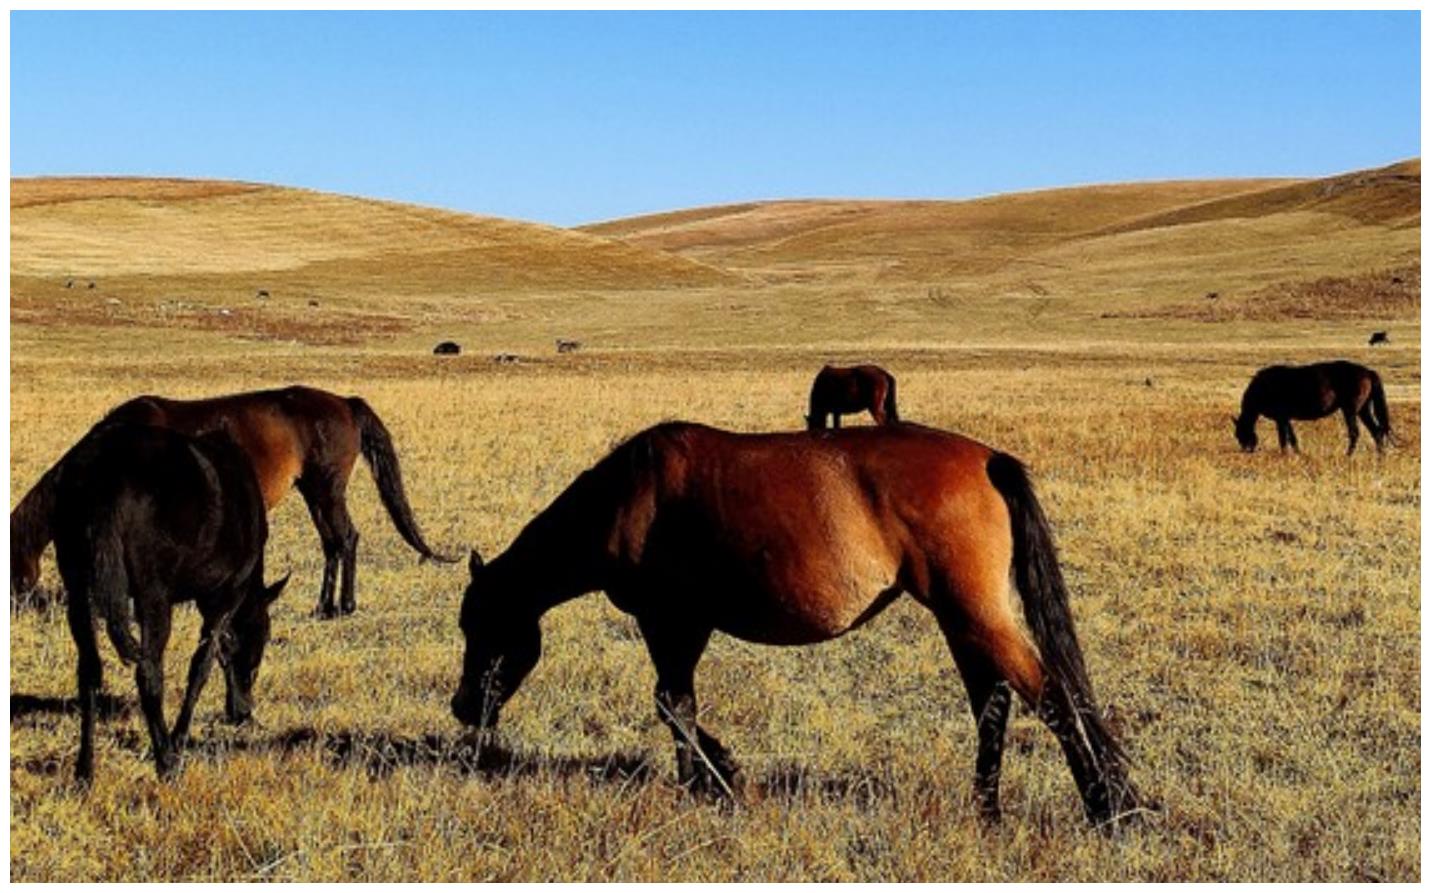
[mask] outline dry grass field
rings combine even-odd
[[[12,181],[11,503],[113,403],[142,392],[195,396],[299,382],[367,398],[393,432],[417,518],[438,547],[496,553],[571,480],[629,433],[674,417],[748,431],[799,427],[810,378],[823,362],[876,361],[898,376],[902,416],[983,439],[1029,462],[1055,528],[1094,685],[1135,760],[1134,779],[1164,810],[1114,839],[1089,831],[1055,739],[1022,707],[1011,724],[1001,827],[981,827],[970,797],[975,731],[960,682],[931,616],[905,599],[847,638],[814,648],[764,648],[717,635],[696,677],[703,720],[733,750],[749,777],[745,800],[731,807],[689,798],[676,787],[670,741],[649,697],[655,679],[635,624],[595,594],[547,615],[544,659],[505,711],[498,739],[478,749],[448,712],[464,646],[456,621],[465,568],[418,563],[388,523],[363,465],[355,473],[349,499],[360,532],[358,614],[328,623],[310,617],[322,569],[317,538],[295,493],[272,514],[269,574],[293,570],[258,684],[255,725],[222,724],[222,683],[212,679],[196,717],[196,743],[176,781],[156,781],[130,673],[103,644],[113,715],[98,728],[96,785],[75,790],[74,649],[60,607],[10,611],[10,870],[12,880],[1420,880],[1420,355],[1419,160],[1323,181],[1232,181],[1091,187],[960,202],[792,202],[705,209],[568,230],[255,185],[153,181]],[[1228,419],[1250,374],[1262,365],[1338,357],[1370,363],[1384,375],[1398,444],[1382,458],[1364,448],[1348,459],[1340,420],[1299,424],[1302,456],[1238,452]],[[182,608],[167,663],[171,719],[198,622]],[[433,343],[459,340],[461,357],[432,357]],[[557,356],[553,338],[581,339],[581,351]],[[1389,330],[1391,345],[1368,348],[1371,330]]]

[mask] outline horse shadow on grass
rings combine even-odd
[[[46,716],[79,715],[78,697],[58,697],[11,693],[10,698],[10,718],[12,723],[36,716]],[[123,698],[101,691],[96,700],[96,713],[99,720],[112,720],[129,716],[137,707],[135,700]]]
[[[490,779],[537,777],[582,778],[594,783],[624,787],[673,781],[651,753],[624,751],[601,755],[561,755],[540,751],[516,749],[500,741],[472,734],[403,736],[377,732],[321,731],[305,725],[265,736],[210,737],[189,742],[185,750],[186,758],[220,761],[236,753],[285,757],[316,750],[332,768],[364,771],[374,782],[404,768],[432,768],[470,777]],[[756,799],[795,801],[813,799],[854,803],[862,808],[895,798],[895,784],[885,775],[872,770],[825,774],[791,763],[781,763],[744,780],[743,793]],[[148,754],[148,737],[136,729],[116,729],[110,732],[119,748],[140,755]],[[69,753],[26,760],[22,768],[45,775],[57,775],[60,763],[73,758]],[[74,710],[73,699],[30,699],[63,702],[57,712]],[[133,711],[133,703],[123,702],[112,705],[123,716]],[[12,719],[16,714],[16,696],[12,696]]]

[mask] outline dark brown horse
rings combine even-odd
[[[288,578],[268,588],[263,585],[263,554],[268,532],[265,506],[253,468],[244,453],[221,431],[195,438],[152,426],[115,424],[96,429],[71,450],[56,480],[52,515],[57,563],[66,588],[69,625],[77,647],[81,740],[75,775],[82,784],[92,779],[94,721],[103,672],[94,623],[96,613],[105,622],[111,641],[124,662],[136,664],[136,680],[159,776],[173,774],[190,725],[196,702],[216,658],[223,666],[228,687],[227,716],[241,722],[250,716],[252,688],[269,634],[269,607]],[[163,713],[164,659],[175,603],[194,600],[203,620],[199,644],[192,660],[184,700],[172,733],[165,726]],[[138,641],[130,630],[131,614],[140,629]]]
[[[826,365],[817,375],[812,385],[809,401],[809,413],[806,417],[808,429],[813,431],[825,428],[827,415],[832,416],[834,429],[840,428],[840,415],[868,410],[877,424],[882,425],[899,421],[896,403],[896,382],[892,375],[878,366],[864,365],[849,367],[837,367]]]
[[[355,572],[358,535],[346,507],[346,488],[359,453],[367,460],[385,508],[402,538],[426,559],[445,560],[426,544],[405,495],[397,457],[388,431],[368,404],[358,397],[345,398],[314,388],[296,386],[197,400],[175,400],[152,396],[137,397],[111,410],[95,427],[124,423],[160,426],[191,435],[223,429],[238,443],[254,465],[266,506],[271,510],[294,485],[303,496],[321,540],[326,561],[317,612],[326,618],[338,614],[333,595],[341,566],[341,611],[348,614],[355,610]],[[51,538],[54,477],[64,462],[63,458],[44,475],[11,513],[12,593],[27,593],[37,584],[41,554]]]
[[[1358,419],[1368,428],[1379,452],[1390,437],[1391,424],[1381,379],[1375,371],[1348,361],[1334,361],[1295,367],[1278,365],[1265,368],[1256,373],[1244,392],[1240,415],[1233,417],[1235,437],[1245,452],[1254,451],[1258,444],[1256,424],[1260,415],[1274,420],[1281,449],[1299,449],[1291,421],[1320,419],[1340,410],[1348,432],[1348,456],[1354,452],[1359,438]]]
[[[801,645],[831,640],[867,622],[905,592],[932,611],[961,671],[979,732],[975,785],[982,814],[998,817],[998,780],[1012,690],[1032,706],[1061,742],[1091,821],[1105,823],[1135,807],[1138,798],[1127,777],[1124,753],[1095,705],[1049,528],[1020,462],[964,437],[913,425],[855,428],[833,433],[735,434],[691,424],[669,423],[639,433],[581,475],[496,558],[485,566],[474,550],[459,620],[466,642],[462,678],[451,708],[461,722],[487,729],[540,658],[540,617],[549,609],[584,593],[603,589],[615,607],[636,617],[657,671],[657,713],[674,735],[680,782],[701,790],[732,793],[737,771],[728,751],[698,723],[693,676],[698,661],[714,630],[765,645]],[[1023,619],[1010,599],[1011,574],[1022,601]]]

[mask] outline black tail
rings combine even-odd
[[[71,598],[87,597],[91,606],[98,609],[105,622],[110,639],[122,660],[133,664],[139,659],[140,649],[130,629],[131,617],[129,583],[120,539],[112,519],[105,519],[93,529],[86,593],[72,593]]]
[[[1371,399],[1373,411],[1384,436],[1395,443],[1391,430],[1391,421],[1382,383],[1379,374],[1371,372],[1371,382],[1372,386]]]
[[[1067,590],[1060,570],[1051,531],[1022,463],[1007,454],[995,453],[988,462],[986,473],[1005,501],[1011,516],[1014,548],[1013,569],[1028,625],[1040,653],[1048,680],[1062,688],[1072,703],[1083,732],[1100,764],[1098,769],[1109,787],[1126,787],[1125,753],[1097,708],[1070,612]]]
[[[360,433],[360,449],[369,465],[383,503],[395,527],[404,540],[424,558],[444,562],[455,562],[455,558],[439,555],[425,541],[406,498],[397,456],[388,431],[371,407],[362,398],[352,397],[347,400]]]
[[[887,375],[888,387],[885,402],[885,415],[889,422],[898,422],[899,418],[897,409],[896,388],[896,381],[893,375]]]

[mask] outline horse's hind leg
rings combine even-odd
[[[163,657],[170,633],[171,615],[166,602],[163,609],[150,612],[141,622],[140,654],[135,671],[141,706],[148,726],[158,774],[161,779],[172,776],[177,766],[177,758],[163,716],[163,696],[164,680]]]
[[[315,614],[323,618],[337,617],[339,612],[334,597],[341,570],[342,582],[342,611],[351,614],[355,608],[355,560],[358,535],[345,506],[346,478],[319,472],[306,472],[298,482],[298,487],[305,500],[321,541],[325,559],[323,579]]]
[[[1358,418],[1349,405],[1342,412],[1345,424],[1346,424],[1349,442],[1347,452],[1348,457],[1353,454],[1359,439]]]
[[[985,821],[996,822],[1000,820],[999,789],[1005,733],[1012,700],[1011,689],[992,664],[975,649],[963,646],[950,630],[946,630],[946,637],[963,680],[977,726],[978,744],[974,780],[974,791],[980,815]]]
[[[726,748],[698,725],[694,684],[694,671],[712,630],[642,616],[638,621],[657,672],[655,694],[658,716],[671,731],[675,743],[679,783],[701,793],[734,795],[738,769]]]
[[[1101,821],[1113,813],[1113,787],[1126,787],[1116,755],[1100,751],[1101,744],[1088,735],[1076,706],[1064,686],[1046,674],[1039,653],[1014,616],[1007,597],[1007,581],[988,581],[982,597],[959,604],[936,605],[936,614],[963,666],[975,666],[980,658],[1028,703],[1035,706],[1039,717],[1059,741],[1090,820]],[[985,773],[982,781],[987,791],[988,773],[998,765],[992,738],[1005,719],[996,712],[988,717],[989,728],[980,730],[981,757],[978,768]]]
[[[884,382],[880,382],[873,388],[871,402],[869,410],[874,422],[881,426],[888,424],[889,420],[885,410],[888,399],[888,387]]]
[[[1362,406],[1357,415],[1373,438],[1378,453],[1384,451],[1385,443],[1385,431],[1376,420],[1369,401]]]
[[[344,487],[336,493],[333,511],[333,524],[340,542],[342,575],[340,605],[343,614],[353,614],[356,610],[356,558],[359,535],[346,507]]]
[[[76,781],[86,785],[92,780],[94,768],[94,732],[97,696],[102,685],[102,664],[97,644],[87,592],[70,588],[67,610],[69,626],[78,651],[77,672],[78,695],[81,718],[80,748],[76,766]]]

